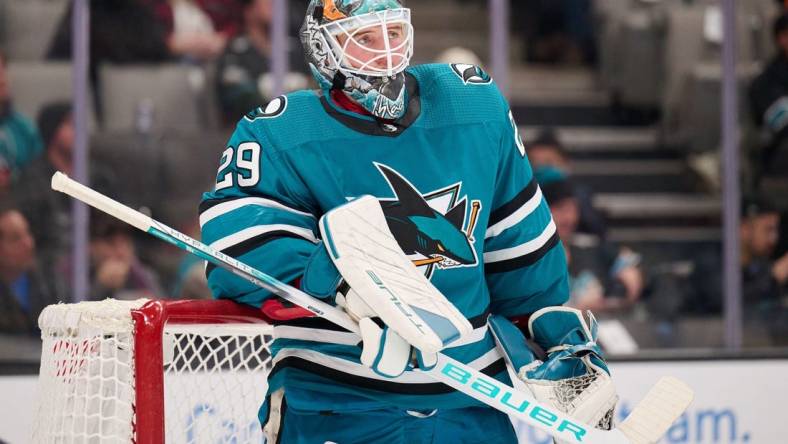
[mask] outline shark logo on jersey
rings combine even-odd
[[[394,192],[395,198],[383,198],[379,199],[390,230],[407,256],[430,278],[436,269],[446,269],[460,267],[471,267],[479,264],[474,246],[475,240],[472,234],[481,208],[481,202],[477,200],[471,201],[470,219],[468,219],[468,199],[464,196],[460,199],[461,182],[424,194],[420,193],[408,180],[391,168],[382,164],[374,163]]]
[[[454,73],[467,85],[469,84],[474,85],[490,84],[492,81],[492,77],[481,68],[475,65],[465,64],[451,64],[451,67]]]
[[[245,118],[250,121],[262,118],[274,118],[278,117],[284,113],[287,107],[287,97],[283,95],[273,99],[264,107],[259,107],[246,114]]]

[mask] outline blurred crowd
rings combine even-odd
[[[9,81],[8,70],[9,60],[0,46],[0,277],[0,333],[36,334],[37,315],[46,305],[71,300],[72,202],[67,196],[48,190],[53,172],[73,173],[75,131],[71,104],[67,101],[54,101],[42,104],[35,116],[24,115],[15,108],[13,86]],[[90,2],[90,80],[93,91],[100,91],[99,67],[107,63],[129,65],[171,63],[199,66],[211,65],[216,71],[214,88],[219,108],[217,112],[223,125],[230,126],[248,111],[269,101],[273,85],[270,69],[272,0],[102,0]],[[209,297],[201,262],[190,257],[184,259],[164,283],[151,261],[142,261],[136,247],[142,241],[123,223],[98,213],[91,213],[89,243],[91,301],[106,298],[134,299],[142,297]],[[69,61],[71,57],[71,9],[71,5],[62,16],[45,55],[47,61]],[[127,184],[120,183],[109,165],[91,155],[90,166],[90,185],[108,195],[117,196]],[[289,90],[307,87],[306,70],[299,42],[289,41],[291,73],[288,77]],[[103,98],[96,92],[93,105],[98,126],[102,124]],[[299,20],[307,2],[289,2]],[[300,23],[293,19],[291,36]],[[198,231],[193,224],[192,234]]]
[[[101,0],[90,2],[90,75],[95,90],[99,91],[99,67],[104,64],[150,64],[174,62],[199,66],[210,64],[217,70],[215,86],[222,120],[226,125],[234,124],[240,116],[271,98],[273,84],[270,74],[272,0]],[[48,60],[69,60],[71,55],[71,12],[69,9],[63,17],[46,55]],[[290,59],[292,89],[306,86],[306,70],[299,42],[294,39],[288,43]],[[297,11],[305,10],[306,1],[290,1],[290,7]],[[301,19],[293,14],[290,35],[295,35]],[[97,110],[102,109],[101,97],[96,97]]]
[[[107,84],[100,70],[107,65],[147,66],[163,64],[207,69],[221,139],[242,115],[272,99],[271,50],[272,0],[91,0],[90,74],[94,125],[115,130],[107,121]],[[14,85],[7,80],[8,59],[0,47],[0,333],[36,334],[36,316],[45,305],[71,300],[72,202],[64,195],[47,191],[54,171],[73,172],[75,133],[71,103],[57,100],[42,104],[35,115],[24,115],[14,107]],[[688,269],[667,273],[650,268],[638,248],[608,240],[606,215],[594,207],[594,189],[574,175],[572,160],[555,129],[545,128],[526,138],[527,153],[563,241],[570,269],[570,305],[602,314],[632,314],[645,309],[656,319],[671,320],[681,316],[720,316],[722,309],[722,250],[699,255]],[[787,333],[788,263],[786,221],[779,206],[757,190],[760,178],[788,148],[788,15],[780,13],[770,29],[775,53],[747,85],[746,104],[757,136],[748,139],[745,159],[753,172],[741,205],[741,271],[744,283],[745,317],[765,324],[776,343],[785,343]],[[97,213],[90,215],[90,299],[156,297],[210,298],[201,260],[157,247],[151,251],[147,242],[122,223]],[[512,31],[523,39],[520,63],[601,66],[600,32],[592,0],[530,0],[512,3]],[[123,180],[129,176],[152,177],[173,187],[180,179],[154,169],[136,170],[130,165],[145,158],[140,151],[131,151],[128,171],[117,171],[99,155],[90,157],[90,186],[111,196],[150,198]],[[288,54],[290,71],[285,80],[287,90],[310,87],[311,81],[296,36],[307,0],[290,1]],[[43,55],[47,61],[68,61],[71,57],[71,10],[66,8]],[[181,230],[195,236],[199,231],[195,207],[184,210],[166,202],[166,211],[184,214],[173,222]],[[134,131],[148,134],[162,114],[144,113],[148,102],[139,101],[134,112]],[[443,61],[476,63],[478,56],[456,47],[439,58]],[[159,140],[151,137],[141,139],[154,156],[166,156],[155,149]],[[176,258],[162,268],[160,252]],[[112,146],[120,146],[123,139],[110,132]],[[168,172],[185,168],[177,159]],[[221,150],[213,146],[212,166]]]
[[[601,315],[630,315],[638,308],[648,309],[651,319],[671,321],[683,316],[720,317],[723,310],[723,254],[721,246],[698,254],[688,270],[665,273],[656,267],[644,268],[641,254],[625,244],[609,242],[606,238],[605,217],[592,207],[593,189],[573,178],[571,162],[552,129],[546,129],[525,147],[544,196],[548,202],[560,237],[564,244],[570,275],[570,296],[569,305]],[[760,325],[775,344],[787,344],[788,334],[788,251],[782,244],[788,234],[784,229],[780,208],[765,196],[746,196],[741,203],[741,224],[739,229],[743,288],[742,308],[745,321]],[[672,346],[669,337],[663,339]]]

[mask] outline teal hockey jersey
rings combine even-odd
[[[485,324],[488,313],[522,317],[546,306],[563,304],[568,298],[566,260],[548,208],[535,181],[516,125],[507,104],[490,77],[480,68],[470,65],[422,65],[407,69],[407,112],[396,122],[383,122],[343,110],[323,92],[301,91],[282,96],[248,114],[239,123],[221,157],[214,190],[205,194],[199,211],[203,242],[287,283],[299,279],[319,239],[318,220],[327,211],[361,195],[373,195],[381,202],[389,227],[406,255],[471,322],[475,329],[470,338],[445,350],[446,354],[496,378],[505,379],[505,365]],[[360,364],[359,337],[316,317],[276,324],[270,390],[285,386],[290,407],[318,410],[356,409],[385,404],[407,409],[430,409],[479,405],[475,401],[411,369],[395,379],[382,377]],[[272,294],[209,264],[206,271],[213,295],[258,307]]]

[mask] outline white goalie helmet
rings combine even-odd
[[[409,65],[413,52],[413,28],[410,21],[410,11],[397,0],[311,0],[304,23],[301,29],[301,38],[310,68],[322,89],[327,90],[334,88],[341,89],[373,115],[383,119],[397,119],[405,113],[405,70]]]

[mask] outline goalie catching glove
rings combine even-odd
[[[597,325],[593,315],[588,311],[588,323],[580,311],[569,307],[546,307],[532,314],[528,326],[530,336],[548,354],[545,361],[538,360],[533,351],[529,348],[521,331],[507,319],[499,316],[490,316],[489,323],[499,348],[504,355],[514,381],[531,391],[536,399],[590,425],[607,430],[612,427],[612,417],[618,397],[600,348],[596,343]]]
[[[413,346],[421,367],[429,368],[437,363],[437,353],[450,344],[464,338],[472,332],[472,326],[456,307],[439,292],[403,253],[390,231],[379,203],[374,197],[364,196],[328,212],[319,221],[323,244],[317,248],[308,262],[302,281],[302,289],[315,297],[326,298],[336,293],[336,300],[360,326],[362,338],[361,362],[379,374],[388,377],[395,377],[404,372],[411,359]]]

